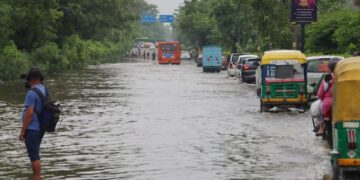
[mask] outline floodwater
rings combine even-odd
[[[236,79],[227,77],[227,73],[205,73],[192,62],[185,62],[180,65],[159,65],[152,62],[130,61],[125,63],[94,66],[82,71],[65,73],[47,81],[47,85],[50,89],[52,96],[63,104],[63,116],[58,133],[45,135],[41,149],[41,155],[43,163],[43,178],[48,179],[205,179],[320,179],[331,172],[328,151],[322,140],[314,137],[309,114],[289,113],[259,113],[259,100],[253,85],[240,84]],[[24,96],[24,90],[19,81],[0,87],[0,179],[27,179],[31,173],[30,165],[24,145],[16,139],[21,125],[20,115]]]

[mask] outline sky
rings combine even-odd
[[[146,2],[157,5],[160,12],[160,14],[169,15],[173,14],[180,4],[182,4],[184,0],[145,0]]]

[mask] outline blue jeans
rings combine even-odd
[[[32,162],[38,160],[40,160],[40,146],[42,139],[44,135],[44,131],[31,130],[27,130],[25,136],[25,144],[27,149],[28,155],[31,161]]]

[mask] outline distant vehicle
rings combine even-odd
[[[180,64],[180,43],[178,42],[159,42],[158,45],[158,60],[159,64]]]
[[[203,71],[206,72],[219,72],[221,71],[222,63],[222,51],[221,47],[213,45],[209,46],[207,46],[203,47],[203,56],[202,61]]]
[[[240,69],[239,78],[243,81],[241,82],[250,83],[255,83],[256,79],[256,71],[257,69],[260,65],[261,59],[258,57],[254,58],[245,58],[240,62],[240,66],[237,67]]]
[[[230,57],[230,59],[228,65],[228,74],[231,78],[232,77],[236,75],[236,70],[235,72],[236,66],[236,64],[238,60],[239,56],[243,55],[245,54],[237,53],[232,53]]]
[[[190,60],[191,57],[189,52],[187,51],[181,51],[181,55],[180,56],[181,60]]]
[[[228,66],[228,62],[226,57],[224,56],[222,56],[222,70],[226,70]]]
[[[235,64],[234,73],[235,71],[235,76],[239,78],[240,77],[241,69],[244,64],[242,64],[246,62],[246,59],[251,58],[260,58],[256,55],[240,55],[238,58],[238,59]]]
[[[197,66],[198,67],[202,67],[202,61],[203,55],[201,54],[199,54],[196,60]]]
[[[328,64],[329,64],[329,60],[335,57],[337,57],[343,59],[343,57],[337,56],[312,56],[314,57],[309,57],[307,58],[308,64],[307,72],[308,70],[307,78],[308,82],[307,89],[308,87],[309,100],[313,100],[316,99],[316,96],[318,88],[320,83],[319,81],[322,79],[323,75],[329,73]]]

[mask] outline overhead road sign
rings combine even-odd
[[[172,15],[160,15],[159,17],[159,21],[165,23],[170,23],[174,22],[174,16]]]
[[[141,18],[141,23],[155,23],[156,21],[156,16],[154,15],[142,15]]]

